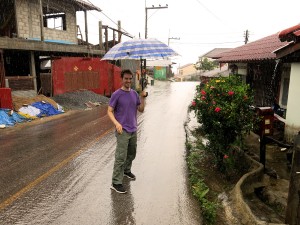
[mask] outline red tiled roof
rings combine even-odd
[[[300,35],[300,30],[293,32],[295,36],[299,37]]]
[[[272,52],[286,45],[288,43],[286,42],[281,42],[278,37],[278,33],[275,34],[271,35],[250,43],[244,45],[220,54],[218,59],[216,59],[220,62],[239,62],[265,60],[276,59],[276,54]]]
[[[294,26],[281,31],[278,36],[281,41],[292,41],[294,36],[299,37],[300,35],[300,24]]]

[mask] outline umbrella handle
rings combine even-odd
[[[142,91],[143,91],[145,87],[144,84],[144,79],[145,79],[143,75],[142,76]],[[145,92],[145,96],[143,97],[147,97],[148,96],[148,92]]]
[[[142,91],[143,91],[145,87],[144,84],[146,78],[145,77],[145,73],[143,71],[143,61],[144,61],[144,64],[145,68],[144,68],[146,72],[146,60],[141,59],[143,58],[140,58],[141,72],[141,76],[142,82],[141,80]],[[145,92],[146,95],[143,97],[147,97],[148,96],[148,92]]]

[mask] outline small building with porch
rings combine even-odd
[[[228,63],[230,73],[240,75],[243,80],[254,90],[255,96],[254,103],[256,107],[274,107],[275,103],[284,111],[280,117],[285,123],[285,127],[284,136],[287,141],[292,141],[294,137],[300,129],[300,120],[299,116],[300,105],[296,98],[300,95],[299,88],[300,82],[300,60],[299,33],[300,27],[299,25],[263,38],[220,54],[216,59],[221,63]]]

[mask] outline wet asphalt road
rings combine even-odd
[[[21,127],[21,129],[1,130],[0,143],[0,224],[67,224],[108,225],[133,224],[140,225],[173,224],[201,224],[200,210],[198,204],[189,191],[185,155],[185,138],[184,123],[187,118],[187,108],[193,97],[196,84],[191,82],[181,83],[155,81],[155,85],[147,88],[149,93],[145,112],[138,117],[139,128],[138,133],[138,152],[131,171],[137,175],[137,181],[130,181],[124,178],[124,182],[128,194],[118,194],[110,190],[111,178],[116,140],[112,126],[107,116],[105,107],[100,107],[91,111],[83,111],[39,124]]]

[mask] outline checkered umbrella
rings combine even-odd
[[[160,41],[156,39],[152,38],[148,39],[134,39],[120,43],[111,48],[104,56],[101,60],[108,60],[131,59],[162,59],[167,57],[176,56],[179,54],[177,53],[167,45]]]

